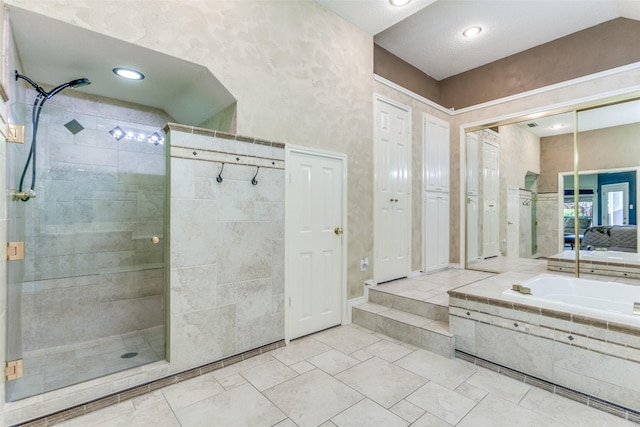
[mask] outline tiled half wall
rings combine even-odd
[[[168,299],[169,357],[172,371],[181,371],[280,340],[284,337],[284,145],[206,130],[171,124],[166,129],[170,143],[169,242],[170,283]]]

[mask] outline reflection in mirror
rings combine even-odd
[[[561,252],[560,240],[558,185],[557,171],[550,177],[545,175],[545,166],[543,160],[543,139],[561,132],[572,132],[572,114],[556,115],[467,133],[467,175],[467,268],[501,272],[515,269],[535,272],[546,269],[546,263],[540,258]],[[571,146],[569,151],[555,154],[567,157],[571,167],[566,170],[571,172],[573,159]]]
[[[600,273],[607,268],[593,264],[594,257],[607,258],[607,264],[626,264],[632,256],[640,263],[636,210],[640,172],[640,145],[637,141],[640,130],[640,100],[635,100],[581,111],[577,113],[580,169],[578,192],[574,188],[574,111],[467,133],[467,172],[466,176],[467,214],[467,268],[501,272],[512,270],[539,272],[547,270],[575,271],[576,254],[582,259],[583,273]],[[631,277],[631,273],[616,271],[617,275]],[[578,214],[576,234],[576,206]]]

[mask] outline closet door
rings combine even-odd
[[[376,102],[376,117],[374,133],[375,145],[375,209],[374,222],[375,232],[374,236],[375,250],[374,278],[378,283],[408,276],[410,268],[410,208],[411,204],[409,171],[410,157],[410,113],[409,109],[379,98]]]
[[[425,207],[424,211],[425,227],[425,262],[424,271],[434,271],[448,267],[449,263],[449,195],[445,193],[429,192],[425,194]]]
[[[425,191],[450,192],[449,155],[449,146],[450,142],[448,122],[429,115],[425,114],[423,124],[424,146],[424,162],[425,168],[424,177]]]
[[[485,142],[483,145],[483,213],[482,217],[483,233],[483,250],[482,257],[487,258],[497,256],[499,251],[498,208],[498,187],[499,183],[498,168],[498,147],[492,144]]]

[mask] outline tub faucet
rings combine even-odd
[[[633,314],[636,315],[640,315],[640,302],[634,302],[633,307]]]
[[[528,295],[532,294],[530,288],[517,284],[513,284],[512,286],[512,290],[519,292],[519,293]]]

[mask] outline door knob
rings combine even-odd
[[[339,235],[343,234],[343,228],[339,227],[337,227],[334,229],[334,233],[337,235]]]
[[[158,244],[160,242],[160,238],[156,236],[154,236],[150,239],[153,244]]]

